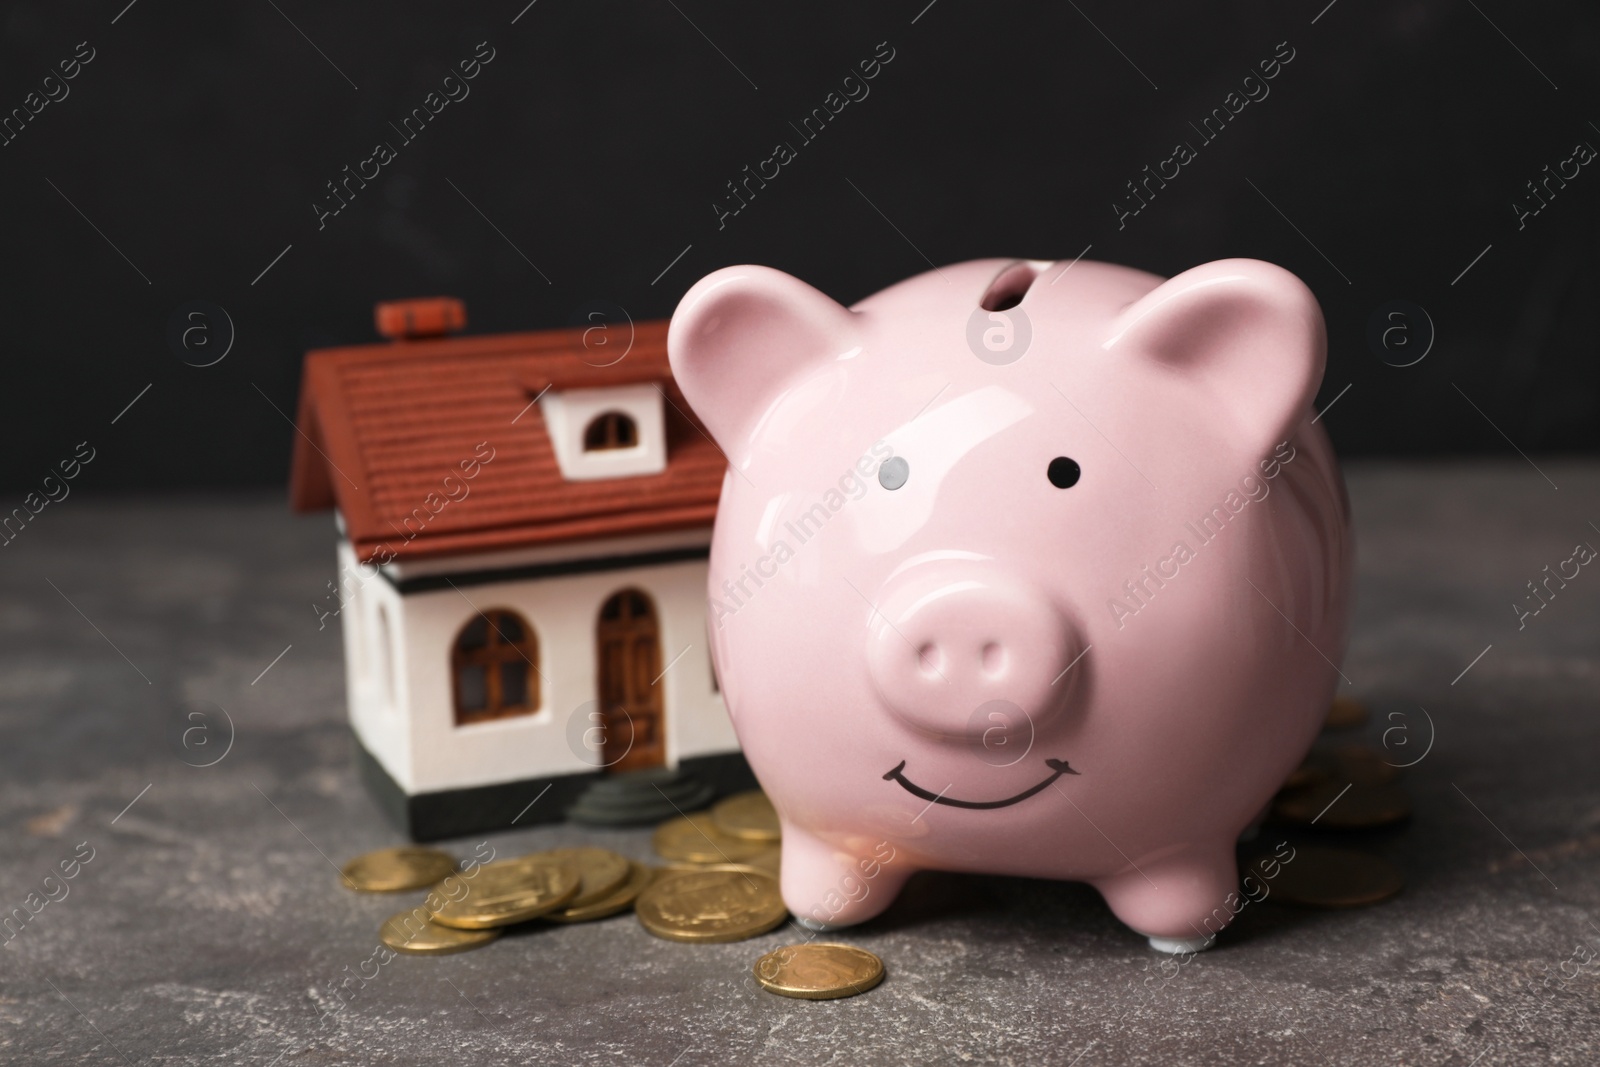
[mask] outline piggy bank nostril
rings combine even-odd
[[[1000,674],[1005,670],[1007,657],[1004,649],[998,642],[990,641],[983,645],[981,651],[981,660],[983,672],[991,678]]]
[[[920,671],[925,675],[931,676],[938,675],[942,669],[942,655],[938,647],[931,642],[926,642],[917,648],[917,660]]]

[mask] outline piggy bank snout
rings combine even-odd
[[[983,709],[1013,705],[1037,728],[1061,709],[1068,686],[1053,684],[1083,647],[1076,629],[1049,601],[1009,575],[990,573],[930,573],[889,585],[881,594],[869,628],[867,657],[870,674],[880,697],[898,717],[920,730],[952,739],[970,740],[984,732],[990,718]]]

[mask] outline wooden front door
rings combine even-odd
[[[605,731],[601,757],[608,771],[628,771],[663,765],[665,755],[662,686],[657,682],[661,669],[657,616],[649,596],[637,589],[627,589],[614,594],[603,605],[597,625],[598,688]]]

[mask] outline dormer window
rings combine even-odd
[[[584,432],[583,448],[585,452],[631,448],[638,446],[638,434],[636,422],[627,414],[615,410],[602,413],[591,420]]]
[[[663,395],[654,383],[641,383],[609,387],[560,390],[553,388],[542,393],[538,403],[562,477],[571,482],[661,474],[666,469],[666,442]],[[531,423],[528,432],[540,432]]]

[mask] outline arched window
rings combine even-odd
[[[487,609],[468,622],[458,634],[452,653],[452,671],[455,723],[461,725],[534,713],[539,708],[538,647],[532,629],[520,615],[508,609]]]
[[[638,433],[635,421],[627,414],[617,411],[608,411],[596,416],[585,428],[583,446],[585,451],[612,450],[637,447]]]

